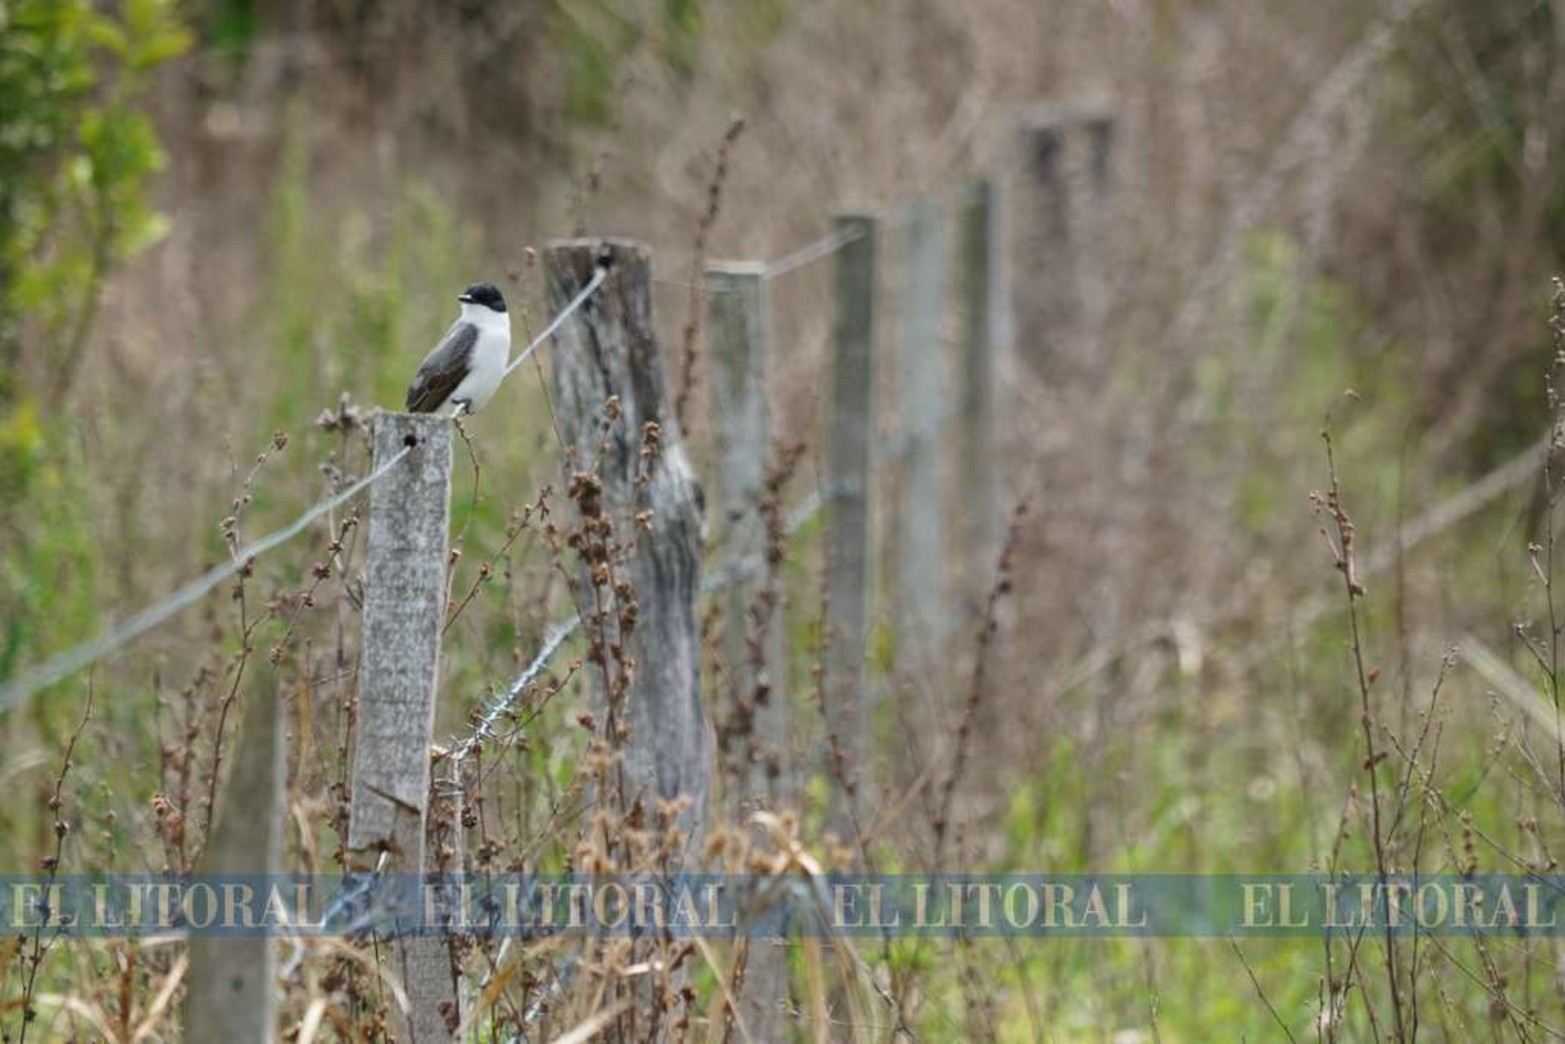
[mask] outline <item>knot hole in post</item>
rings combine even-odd
[[[412,448],[418,446],[418,437],[412,433],[407,433],[403,439],[403,445],[408,448]]]

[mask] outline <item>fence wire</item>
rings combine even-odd
[[[215,567],[159,603],[108,629],[95,638],[28,670],[0,687],[0,708],[7,707],[63,679],[124,646],[197,601],[220,583],[238,573],[255,558],[296,536],[317,519],[340,506],[384,476],[410,453],[413,447],[405,446],[373,471],[337,494],[317,504],[289,524],[239,549],[228,563]]]
[[[477,751],[483,742],[493,737],[500,722],[526,689],[542,672],[562,645],[580,627],[581,619],[579,613],[553,627],[538,654],[516,680],[484,709],[478,723],[467,737],[454,748],[450,756],[454,772],[460,769],[463,762]]]
[[[582,625],[579,613],[560,621],[551,628],[539,651],[517,679],[484,707],[478,723],[467,736],[454,745],[449,760],[451,766],[446,787],[460,790],[460,770],[463,762],[477,752],[483,743],[494,736],[499,724],[513,709],[523,693],[538,677],[568,639]],[[707,576],[700,588],[702,595],[715,593],[741,582],[758,573],[764,566],[764,556],[754,555],[719,569]],[[791,536],[815,517],[833,497],[831,491],[814,493],[786,516],[785,533]]]
[[[595,267],[593,276],[587,285],[514,360],[509,363],[503,376],[507,376],[520,365],[580,307],[596,292],[608,275],[608,268],[601,264]]]
[[[834,232],[779,259],[766,265],[763,275],[764,279],[771,280],[827,257],[862,237],[863,232],[857,230],[850,232]]]

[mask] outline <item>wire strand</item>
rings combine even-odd
[[[851,232],[834,232],[767,265],[763,277],[767,280],[771,280],[825,258],[862,237],[863,231],[856,230]]]
[[[607,267],[600,265],[595,268],[593,276],[587,285],[507,367],[502,377],[507,376],[523,362],[547,339],[598,289],[606,278],[608,273]]]
[[[0,686],[0,709],[10,706],[59,681],[117,650],[197,601],[224,580],[236,574],[253,559],[294,537],[317,519],[340,506],[385,475],[411,452],[413,446],[406,446],[366,476],[335,495],[317,504],[291,523],[238,550],[230,562],[213,568],[163,601],[108,629],[97,637],[24,672],[18,677]]]
[[[481,743],[493,736],[495,728],[525,688],[537,678],[564,642],[580,625],[581,619],[579,613],[555,626],[531,663],[503,694],[495,699],[484,711],[478,724],[473,731],[451,754],[453,766],[458,767],[477,750]]]

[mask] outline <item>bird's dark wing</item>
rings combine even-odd
[[[455,390],[470,370],[472,353],[479,333],[475,325],[458,321],[452,327],[421,364],[407,390],[406,409],[414,413],[429,413],[439,408]]]

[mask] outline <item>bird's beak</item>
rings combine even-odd
[[[465,293],[458,296],[457,301],[464,303],[472,303],[473,301],[472,297],[468,294]]]

